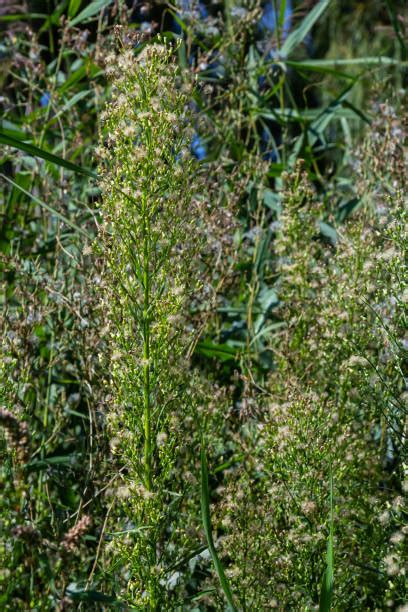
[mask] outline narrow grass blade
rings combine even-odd
[[[97,602],[109,604],[117,604],[121,603],[114,596],[107,595],[99,591],[92,589],[87,590],[86,588],[82,588],[75,583],[71,583],[67,588],[66,591],[69,597],[75,601],[82,602]]]
[[[281,0],[279,8],[279,27],[281,31],[283,27],[285,22],[286,12],[286,4],[287,4],[286,0]]]
[[[330,468],[330,528],[327,545],[326,567],[323,578],[320,596],[319,608],[319,612],[330,612],[331,608],[333,594],[334,572],[334,555],[333,534],[334,530],[333,507],[333,480],[332,471]]]
[[[401,48],[401,54],[403,59],[406,59],[407,55],[407,47],[404,38],[403,32],[402,32],[395,6],[393,4],[390,0],[385,0],[386,5],[390,16],[390,19]]]
[[[58,110],[58,112],[45,124],[45,129],[47,129],[62,115],[84,98],[93,92],[89,90],[81,91],[76,94]]]
[[[348,66],[350,67],[355,66],[371,67],[386,66],[403,66],[407,63],[387,56],[376,56],[368,57],[350,58],[320,59],[292,60],[285,62],[287,65],[304,69],[317,70],[327,68],[335,69],[339,67]]]
[[[55,164],[63,167],[76,173],[94,178],[97,178],[97,174],[91,170],[77,165],[56,155],[52,154],[45,150],[36,146],[8,135],[0,128],[0,144],[4,144],[21,150],[35,157],[39,157],[47,161],[49,161]]]
[[[70,0],[69,6],[68,9],[68,18],[73,19],[78,12],[79,9],[81,4],[81,0]]]
[[[69,26],[71,27],[88,19],[92,17],[97,14],[106,7],[111,4],[113,0],[94,0],[83,10],[73,19],[69,22]]]
[[[286,39],[280,50],[279,55],[284,58],[288,57],[297,46],[304,40],[311,29],[316,22],[329,6],[331,0],[321,0],[316,5],[303,20],[298,28],[291,32]]]
[[[197,344],[196,352],[205,356],[208,357],[220,359],[221,361],[236,360],[237,358],[237,349],[234,348],[226,344],[217,344],[210,341],[202,341]]]
[[[324,132],[331,121],[339,118],[342,105],[351,91],[358,79],[357,78],[343,90],[338,97],[329,104],[308,127],[306,131],[307,133],[308,143],[310,147],[312,147],[320,137],[324,142]],[[288,167],[293,168],[304,143],[305,137],[305,133],[302,133],[294,145],[292,153],[287,162]]]
[[[85,78],[88,83],[99,74],[103,73],[98,66],[97,66],[88,59],[85,64],[82,65],[70,75],[64,83],[60,86],[58,90],[60,94],[64,93],[83,79]]]
[[[230,607],[234,612],[236,609],[234,603],[232,594],[229,583],[218,555],[213,540],[210,516],[209,486],[208,483],[208,471],[206,455],[203,441],[202,440],[201,449],[201,506],[203,526],[211,556],[224,593]]]
[[[1,173],[0,172],[0,176],[10,184],[43,208],[58,218],[73,229],[83,235],[90,239],[92,239],[91,237],[85,230],[78,226],[65,216],[47,204],[37,197],[32,194],[17,183],[8,177]]]
[[[25,20],[36,19],[43,19],[47,18],[47,14],[41,13],[14,13],[16,14],[1,15],[0,18],[0,22],[8,22]]]

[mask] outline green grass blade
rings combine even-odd
[[[287,4],[286,0],[281,0],[281,2],[279,4],[279,26],[280,30],[282,30],[285,23],[286,5]]]
[[[48,129],[57,119],[80,101],[94,92],[90,90],[84,90],[86,91],[81,91],[77,93],[67,102],[61,107],[58,111],[46,124],[44,130]]]
[[[97,174],[91,170],[77,165],[36,146],[19,139],[13,137],[7,134],[4,130],[0,128],[0,144],[8,145],[23,151],[35,157],[39,157],[79,174],[94,178],[97,178]]]
[[[1,15],[0,18],[0,22],[8,22],[25,20],[36,19],[43,19],[47,18],[47,14],[41,13],[14,13],[16,14]]]
[[[111,4],[113,0],[94,0],[83,10],[73,19],[69,22],[69,26],[71,27],[88,19],[94,16],[106,7]]]
[[[77,85],[82,79],[86,79],[88,85],[90,81],[100,74],[102,74],[100,68],[90,61],[86,59],[86,63],[77,68],[58,89],[59,94],[63,94],[75,85]]]
[[[319,138],[323,139],[324,133],[331,121],[338,119],[341,115],[341,111],[342,105],[351,91],[358,79],[357,78],[343,90],[336,99],[333,100],[316,118],[308,127],[307,130],[308,143],[311,148]],[[292,153],[289,158],[287,164],[292,169],[302,148],[305,136],[303,133],[294,144]]]
[[[73,229],[83,235],[90,239],[91,237],[85,230],[78,226],[65,216],[41,200],[25,189],[17,183],[8,177],[1,173],[0,172],[0,176],[4,179],[10,184],[43,208],[58,218]]]
[[[299,27],[290,33],[286,39],[279,52],[279,55],[284,58],[288,57],[297,46],[302,43],[313,26],[316,22],[329,6],[331,0],[320,0],[310,12],[303,20]]]
[[[334,572],[334,555],[333,534],[334,530],[333,507],[333,482],[332,469],[330,469],[330,528],[327,545],[326,568],[323,578],[320,596],[319,608],[319,612],[330,612],[331,608],[333,594]]]
[[[81,0],[70,0],[69,6],[68,9],[68,15],[69,19],[73,19],[77,13],[79,9],[81,4]]]
[[[203,526],[207,541],[209,550],[222,588],[229,605],[232,610],[236,610],[234,603],[231,589],[215,547],[212,535],[212,530],[210,516],[210,502],[209,495],[208,472],[207,461],[204,447],[204,443],[202,440],[201,449],[201,506]]]
[[[202,341],[196,344],[196,352],[207,357],[219,359],[222,361],[235,360],[237,359],[238,353],[237,349],[226,344],[217,344],[210,341]]]
[[[386,3],[387,8],[393,28],[399,42],[401,50],[401,55],[404,60],[407,56],[407,47],[404,39],[404,35],[401,29],[398,16],[396,12],[396,8],[390,0],[385,0],[385,5]]]
[[[317,71],[331,68],[335,70],[339,67],[348,66],[348,67],[357,66],[369,67],[390,66],[403,66],[407,63],[387,56],[368,57],[331,59],[318,59],[296,60],[287,60],[284,63],[293,67],[301,68],[307,70],[315,70]],[[350,74],[349,78],[352,78]]]

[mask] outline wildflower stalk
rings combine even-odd
[[[194,161],[189,150],[191,135],[189,104],[191,91],[172,59],[172,49],[162,45],[147,45],[137,56],[129,47],[121,55],[108,58],[108,70],[113,78],[112,101],[105,114],[105,139],[100,151],[103,198],[101,236],[107,267],[105,299],[111,336],[110,387],[113,391],[113,405],[109,420],[113,440],[112,448],[125,468],[122,487],[113,515],[131,525],[131,535],[111,544],[129,576],[126,586],[130,603],[154,610],[165,605],[162,584],[165,579],[166,539],[177,533],[177,515],[165,510],[182,496],[175,480],[179,430],[177,419],[182,418],[187,406],[183,393],[186,381],[186,357],[192,331],[186,328],[185,307],[188,295],[198,288],[198,275],[194,273],[196,254],[200,246],[200,211],[192,199],[196,184],[192,181]]]

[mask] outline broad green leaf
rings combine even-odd
[[[16,138],[7,134],[4,130],[0,128],[0,144],[4,144],[26,152],[35,157],[39,157],[60,166],[79,174],[94,178],[97,178],[97,174],[91,170],[77,165],[69,161],[55,155],[41,148],[31,144],[21,139]]]
[[[82,11],[73,19],[69,22],[69,26],[71,27],[80,23],[92,17],[111,4],[113,0],[94,0]]]
[[[279,52],[279,56],[283,58],[288,57],[297,46],[303,42],[309,32],[316,22],[326,10],[330,4],[330,0],[320,0],[316,5],[304,19],[298,27],[288,35]]]
[[[80,233],[90,239],[92,238],[85,230],[78,226],[74,223],[67,217],[50,206],[37,197],[32,194],[17,183],[5,175],[0,173],[1,177],[8,182],[15,188],[24,194],[50,213],[58,218],[76,231]]]
[[[212,529],[210,515],[210,500],[209,495],[208,472],[207,461],[204,447],[204,443],[202,440],[201,449],[201,508],[203,525],[209,549],[214,565],[217,574],[219,578],[222,589],[229,605],[232,610],[236,610],[234,603],[231,589],[215,547],[212,534]]]

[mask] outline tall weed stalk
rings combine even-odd
[[[146,46],[137,53],[130,47],[108,58],[108,72],[112,77],[112,99],[104,114],[104,139],[100,148],[102,200],[101,248],[107,261],[103,300],[108,313],[111,344],[109,379],[111,405],[108,417],[111,434],[111,447],[122,465],[122,485],[117,491],[126,521],[124,533],[113,537],[111,547],[123,564],[129,597],[131,602],[161,610],[167,596],[165,588],[166,564],[174,551],[177,532],[176,507],[182,495],[178,473],[179,450],[183,444],[176,422],[191,410],[191,401],[185,393],[188,374],[187,354],[194,328],[185,317],[192,294],[200,293],[199,256],[203,233],[202,203],[197,196],[196,163],[190,152],[192,132],[189,104],[192,93],[191,84],[184,80],[173,58],[173,49],[160,43]]]

